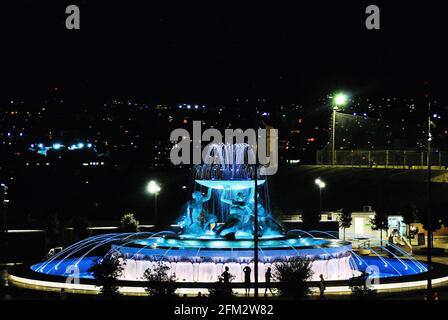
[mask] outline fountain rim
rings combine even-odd
[[[146,239],[137,239],[131,243],[127,243],[124,247],[142,247],[149,246],[138,243],[138,242],[148,240],[155,243],[160,239],[175,240],[179,242],[179,244],[162,244],[164,245],[157,244],[156,249],[169,249],[174,250],[179,248],[186,249],[195,249],[219,251],[227,250],[240,251],[245,251],[254,249],[250,246],[246,247],[238,247],[234,245],[242,242],[253,243],[254,238],[229,239],[209,237],[210,238],[198,238],[182,235],[165,235],[158,237],[154,237]],[[319,249],[332,249],[339,248],[341,249],[351,247],[351,242],[337,239],[335,239],[304,237],[288,235],[280,235],[282,236],[262,237],[258,239],[259,246],[264,250],[284,250],[287,248],[296,250]],[[318,244],[295,245],[290,243],[286,244],[282,243],[277,245],[269,244],[264,244],[268,242],[283,242],[291,239],[301,239],[313,241],[318,241]],[[201,243],[209,245],[209,244],[215,242],[230,244],[225,247],[219,247],[201,246]],[[199,244],[196,245],[188,243],[190,241],[194,241]]]

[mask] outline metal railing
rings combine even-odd
[[[406,168],[418,166],[427,166],[427,151],[403,150],[335,150],[335,165],[376,167],[380,166],[389,167],[399,167]],[[444,167],[448,166],[448,152],[442,151],[433,151],[431,154],[431,166],[435,166]],[[318,150],[316,156],[316,164],[321,165],[332,165],[332,150]]]

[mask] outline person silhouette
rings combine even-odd
[[[320,293],[320,297],[321,299],[324,298],[324,294],[326,289],[326,286],[324,278],[322,274],[320,274],[319,289]]]
[[[248,266],[244,267],[243,269],[245,280],[245,295],[248,296],[249,294],[251,282],[250,275],[251,277],[251,268]]]
[[[230,277],[229,268],[227,265],[225,268],[225,271],[221,274],[222,280],[224,284],[229,284],[230,282]]]
[[[271,286],[271,280],[272,276],[271,271],[271,267],[268,267],[265,273],[265,282],[266,288],[265,286],[265,291],[264,295],[267,296],[267,290],[269,290],[271,294],[273,294]]]

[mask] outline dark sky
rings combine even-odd
[[[377,94],[390,93],[417,95],[423,81],[429,80],[435,95],[446,96],[445,83],[447,72],[446,15],[442,1],[387,1],[390,3],[355,1],[296,1],[296,5],[281,5],[276,1],[261,6],[250,0],[245,4],[225,2],[218,6],[210,6],[203,2],[193,6],[168,1],[165,5],[143,5],[157,1],[73,1],[68,2],[60,1],[8,1],[0,7],[0,33],[2,57],[1,77],[2,83],[1,98],[14,96],[35,97],[44,96],[52,86],[62,88],[66,94],[87,99],[119,96],[171,101],[191,100],[220,102],[237,96],[264,97],[285,101],[308,101],[336,88],[347,88],[355,94]],[[65,30],[65,8],[66,4],[78,4],[81,9],[81,31]],[[381,31],[370,31],[365,28],[365,7],[369,4],[378,4],[381,10]]]

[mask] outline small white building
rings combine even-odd
[[[379,230],[373,230],[372,225],[370,221],[375,217],[375,211],[362,211],[360,212],[352,212],[352,224],[349,228],[345,229],[346,238],[370,238],[379,239],[380,235]],[[341,239],[343,236],[344,230],[340,228],[339,233]]]
[[[363,206],[362,211],[358,211],[352,212],[352,223],[350,227],[345,230],[345,236],[346,240],[361,239],[367,240],[369,239],[379,241],[381,231],[372,229],[371,219],[375,217],[375,212],[371,206]],[[383,230],[382,235],[382,240],[388,240],[388,235],[392,234],[392,232],[397,231],[400,236],[405,237],[406,235],[406,225],[403,221],[403,217],[398,215],[390,215],[388,218],[388,223],[389,227],[387,231]],[[321,214],[321,222],[339,221],[340,212],[330,212],[328,211]],[[301,214],[298,211],[293,214],[289,215],[283,219],[283,222],[302,222]],[[344,234],[344,230],[339,227],[339,238],[343,240]]]

